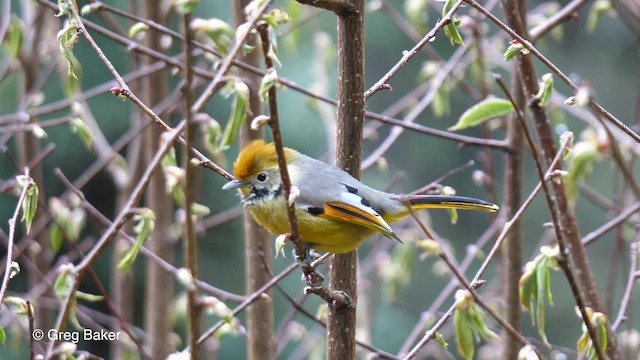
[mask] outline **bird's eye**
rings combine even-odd
[[[259,182],[263,182],[267,180],[267,174],[264,172],[257,174],[257,179]]]

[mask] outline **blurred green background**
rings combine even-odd
[[[627,124],[631,124],[636,110],[638,71],[637,40],[617,18],[605,15],[593,33],[586,32],[587,6],[579,11],[578,19],[562,26],[562,38],[546,38],[536,44],[546,57],[576,81],[589,80],[601,105]],[[373,167],[363,173],[363,182],[382,189],[399,174],[406,174],[393,191],[408,193],[472,159],[476,166],[445,180],[445,184],[454,187],[459,194],[485,198],[484,189],[474,184],[471,173],[482,168],[479,148],[470,146],[460,149],[456,142],[405,131],[385,156],[389,169]],[[307,88],[328,84],[328,95],[335,98],[336,68],[335,51],[336,23],[334,14],[323,13],[279,38],[279,57],[282,64],[277,73]],[[407,286],[401,288],[395,301],[383,296],[371,311],[373,345],[394,354],[417,322],[421,311],[427,308],[450,278],[448,273],[437,275],[436,259],[430,258],[416,263]],[[201,279],[230,292],[243,293],[242,226],[239,218],[209,231],[200,240]],[[328,149],[326,142],[335,135],[326,133],[317,110],[317,103],[290,89],[283,88],[277,93],[285,144],[313,157],[323,157]],[[371,86],[399,60],[403,52],[415,45],[380,11],[368,11],[366,19],[366,85]],[[53,168],[60,168],[69,179],[76,179],[96,158],[65,125],[46,129],[48,137],[40,143],[55,143],[56,149],[44,162],[45,186],[43,192],[48,196],[57,196],[65,190],[53,175]],[[574,313],[574,303],[562,273],[553,273],[554,306],[547,310],[547,335],[551,343],[573,349],[580,332],[580,322]],[[451,243],[458,261],[464,256],[466,247],[478,238],[491,221],[486,214],[461,212],[458,224],[452,225],[445,211],[429,212],[432,228]],[[130,127],[132,106],[105,92],[87,101],[106,136],[112,143]],[[381,91],[368,100],[368,111],[380,112],[418,85],[419,72],[426,57],[421,52],[390,81],[394,91]],[[214,214],[239,204],[236,194],[220,190],[226,180],[209,171],[199,169],[203,174],[202,201]],[[538,243],[550,218],[543,198],[539,197],[524,217],[526,240],[525,260],[536,256]],[[111,80],[111,76],[82,38],[74,51],[82,66],[82,90]],[[82,190],[89,201],[110,218],[114,216],[114,187],[109,176],[102,171]],[[441,129],[452,126],[473,101],[456,89],[451,92],[449,114],[437,118],[429,108],[419,116],[417,123]],[[609,233],[588,249],[602,295],[606,298],[605,289],[614,236]],[[596,165],[587,182],[609,199],[616,199],[620,175],[607,160]],[[576,203],[576,212],[583,235],[597,228],[610,218],[603,210],[582,197]],[[0,82],[0,115],[16,112],[20,76],[12,72]],[[94,38],[121,74],[128,73],[130,51],[95,33]],[[230,1],[213,0],[200,3],[194,16],[205,18],[216,17],[230,22]],[[219,359],[244,358],[244,337],[227,336],[221,339]],[[217,95],[205,110],[224,125],[229,116],[229,100]],[[56,75],[43,88],[45,104],[63,98],[60,79]],[[0,198],[0,216],[4,232],[15,205],[15,197],[2,194]],[[440,33],[430,45],[446,60],[457,49]],[[495,180],[498,196],[502,199],[504,155],[494,150]],[[111,249],[107,249],[94,269],[108,288]],[[293,273],[281,285],[294,298],[303,290],[298,273]],[[527,152],[525,197],[537,183],[537,174]],[[275,290],[273,299],[278,323],[290,309],[288,302]],[[364,143],[365,157],[386,137],[391,127],[384,125],[377,130],[377,138]],[[0,159],[0,181],[16,176],[16,169],[4,154]],[[10,331],[7,348],[0,348],[1,358],[20,358],[25,346],[13,347]],[[319,32],[327,33],[332,45],[326,53],[319,53],[314,37]],[[585,127],[584,123],[566,113],[564,126],[578,135]],[[617,313],[625,276],[618,275],[613,296],[613,314]],[[374,278],[366,294],[376,298],[385,292],[385,284]],[[143,258],[135,266],[136,285],[141,295],[144,287]],[[277,1],[276,5],[307,14],[312,11],[290,1]],[[360,256],[364,259],[376,243],[388,240],[375,237],[361,247]],[[287,249],[287,258],[274,259],[274,273],[293,262]],[[236,145],[225,153],[225,168],[230,169],[238,151]],[[527,312],[522,315],[526,335],[537,338],[536,330],[531,328]],[[91,222],[83,235],[98,237],[103,229]],[[501,48],[487,49],[488,55],[499,60],[507,42],[502,39]],[[18,292],[28,290],[19,277],[11,283],[10,290]],[[489,290],[498,285],[493,265],[484,278],[490,280]],[[502,74],[506,82],[510,82],[509,73],[502,66],[492,65],[490,71]],[[105,345],[93,343],[79,346],[98,352],[104,351]],[[313,314],[321,302],[313,297],[305,305]],[[431,10],[427,24],[430,29],[438,18],[438,12]],[[568,88],[556,80],[556,89],[565,95],[571,95]],[[8,152],[16,155],[15,139],[8,143]],[[311,322],[298,314],[294,319],[311,327]],[[479,129],[464,130],[465,135],[480,136]],[[627,255],[620,260],[623,275],[627,270]],[[112,1],[110,5],[121,8],[127,7],[125,1]],[[295,349],[291,344],[279,358],[286,358]],[[454,338],[449,338],[451,353],[457,357]],[[503,95],[494,83],[490,92],[498,97]],[[536,61],[539,76],[549,71]],[[481,264],[479,258],[466,274],[471,274]],[[489,36],[496,32],[495,26],[486,23]],[[179,44],[174,43],[169,53],[180,52]],[[637,311],[640,301],[636,296],[631,308]],[[54,117],[68,114],[68,109],[47,116]],[[499,139],[505,134],[500,128],[493,135]],[[175,264],[182,262],[179,246]],[[165,121],[175,124],[180,114]],[[20,2],[14,0],[12,9],[20,9]],[[176,27],[179,18],[173,16],[172,27]],[[392,4],[402,12],[401,1]],[[530,1],[530,9],[542,2]],[[88,18],[101,23],[95,14]],[[205,323],[213,324],[215,319],[208,318]],[[445,308],[453,302],[452,297],[445,304]],[[4,52],[0,60],[8,61]],[[139,314],[137,326],[143,322]],[[470,14],[466,7],[461,13]]]

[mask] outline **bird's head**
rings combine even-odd
[[[253,202],[273,199],[281,195],[283,190],[278,164],[278,159],[274,144],[272,143],[267,144],[261,140],[255,140],[246,146],[240,153],[234,165],[234,175],[236,179],[229,182],[223,186],[223,189],[238,189],[246,205]],[[296,153],[292,149],[285,148],[285,155],[288,164]]]

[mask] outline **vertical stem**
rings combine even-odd
[[[360,178],[361,155],[362,151],[361,144],[365,109],[364,88],[364,51],[365,47],[364,30],[364,0],[348,0],[353,10],[338,15],[338,91],[336,164],[356,178]],[[357,279],[357,250],[348,253],[335,255],[331,266],[330,285],[332,290],[342,291],[351,296],[352,306],[341,308],[330,307],[327,325],[327,359],[355,359],[355,347]]]
[[[506,320],[515,330],[520,330],[520,316],[519,281],[522,269],[523,239],[522,223],[518,218],[513,224],[510,232],[503,245],[505,253],[503,260],[503,297],[505,305],[505,314]],[[506,154],[504,179],[505,187],[504,192],[505,196],[503,210],[507,219],[514,218],[515,213],[520,207],[522,199],[524,175],[523,158],[523,145],[524,139],[522,125],[513,117],[507,121],[507,140],[511,151]],[[503,332],[505,341],[502,358],[506,360],[517,358],[521,345],[518,339],[507,332]],[[514,76],[512,90],[515,95],[515,100],[518,104],[518,109],[522,109],[524,104],[524,95],[521,89],[518,77]],[[518,73],[515,67],[513,72]]]
[[[185,213],[184,248],[185,265],[195,280],[199,274],[198,263],[198,246],[195,234],[195,227],[192,210],[192,206],[194,202],[195,186],[194,167],[190,165],[190,153],[185,149],[183,156],[183,163],[185,174],[185,200],[184,209]],[[183,42],[184,54],[184,64],[183,71],[184,83],[181,90],[184,104],[186,122],[185,133],[185,140],[187,149],[193,147],[195,142],[195,132],[194,115],[191,109],[193,104],[193,95],[192,88],[193,80],[192,33],[190,28],[191,14],[184,14],[183,19],[183,30],[185,38]],[[200,306],[198,298],[198,289],[194,286],[192,290],[187,290],[188,314],[188,338],[191,348],[191,359],[199,359],[199,347],[197,342],[200,331]]]
[[[115,270],[110,278],[110,291],[112,300],[115,308],[120,314],[124,322],[133,323],[134,309],[134,277],[132,273],[127,271],[121,271]],[[137,137],[127,146],[127,150],[126,160],[129,171],[129,179],[126,185],[117,188],[116,202],[116,211],[120,211],[127,201],[128,196],[135,185],[135,179],[139,178],[143,171],[141,160],[142,155],[141,137]],[[129,248],[129,244],[124,237],[117,235],[114,241],[114,251],[112,252],[111,267],[116,270],[119,263],[126,250]],[[112,358],[123,358],[125,353],[125,347],[123,343],[119,341],[111,341],[109,345]],[[139,56],[133,55],[129,60],[129,65],[131,69],[136,69],[140,67],[141,63]],[[132,112],[130,116],[130,123],[133,128],[143,120],[137,113]],[[140,92],[140,82],[136,81],[129,84],[135,94]],[[122,227],[125,233],[131,234],[133,226],[129,222]],[[129,12],[133,14],[137,13],[135,3],[130,3],[128,6]],[[120,325],[116,324],[114,330],[119,331]]]
[[[599,357],[603,359],[602,352],[595,331],[585,312],[585,305],[599,312],[606,313],[598,291],[587,254],[582,242],[573,208],[570,206],[563,183],[551,181],[552,190],[548,191],[545,186],[545,194],[554,222],[557,239],[562,254],[565,258],[561,266],[571,287],[577,304],[582,314],[594,346]],[[544,108],[534,101],[535,95],[539,89],[538,80],[531,56],[520,55],[516,57],[520,76],[526,97],[529,101],[529,107],[540,143],[543,163],[550,164],[553,157],[557,150],[554,137]],[[521,36],[528,37],[522,14],[527,5],[524,0],[514,1],[502,0],[503,11],[510,27]],[[609,320],[607,320],[608,338],[609,346],[606,353],[613,359],[619,359],[620,355],[615,335],[611,328]],[[555,168],[561,169],[560,163]]]
[[[271,235],[254,221],[251,215],[243,207],[244,217],[244,242],[245,248],[244,257],[246,294],[251,294],[265,285],[270,279],[270,273],[264,269],[264,262],[270,267],[272,262],[272,246]],[[247,308],[247,358],[251,360],[262,359],[266,360],[275,359],[274,320],[272,301],[265,297],[260,297]],[[243,69],[238,69],[238,74],[248,86],[250,90],[250,109],[253,116],[263,113],[263,105],[258,92],[262,77]],[[247,54],[240,52],[236,59],[255,67],[260,67],[260,54],[256,35],[250,35],[247,39],[246,44],[252,46],[257,49]],[[250,129],[250,121],[246,121],[240,133],[240,143],[242,147],[246,146],[251,140],[264,138],[264,130],[255,131]],[[232,0],[234,24],[236,27],[248,21],[243,8],[252,0]],[[271,297],[271,291],[264,293]]]
[[[171,319],[165,315],[174,294],[173,282],[167,280],[167,272],[155,263],[150,261],[146,264],[144,329],[147,335],[146,342],[152,359],[162,359],[167,357],[171,350],[168,337],[172,328]],[[172,198],[166,193],[164,177],[159,168],[152,175],[145,196],[145,205],[155,213],[156,223],[149,242],[149,249],[161,258],[173,264],[174,253],[173,244],[170,238],[170,228],[173,218]],[[166,74],[158,72],[149,75],[143,82],[142,101],[152,106],[163,100],[168,95]],[[162,129],[156,126],[147,128],[143,135],[144,162],[148,163],[158,148]],[[166,23],[166,10],[165,1],[145,0],[143,6],[143,14],[145,18],[162,24]],[[147,46],[153,49],[160,50],[160,40],[161,34],[155,31],[149,31],[146,35]],[[149,58],[143,58],[144,64],[149,64],[153,61]]]
[[[25,45],[19,56],[20,64],[23,69],[22,97],[20,105],[21,111],[27,111],[34,89],[39,68],[41,66],[38,47],[43,42],[54,40],[50,37],[51,20],[44,16],[45,11],[40,11],[34,3],[24,2],[22,6],[24,23],[34,25],[27,28],[25,35]],[[37,267],[41,274],[45,274],[49,271],[51,252],[45,233],[41,232],[33,239],[36,243],[29,253],[30,261]],[[18,153],[18,160],[20,168],[24,168],[39,152],[40,145],[37,137],[31,132],[22,132],[17,135]],[[44,307],[39,307],[37,300],[34,305],[39,310],[34,312],[34,319],[36,327],[45,329],[52,327],[54,320],[53,313]],[[40,163],[30,168],[30,175],[40,190],[40,198],[46,198],[42,166]],[[39,274],[29,272],[29,287],[37,286],[42,280]],[[43,212],[39,206],[33,219],[34,223],[42,222]],[[43,296],[48,297],[53,296],[52,291],[48,290]],[[27,120],[31,123],[36,123],[36,118],[31,117]]]

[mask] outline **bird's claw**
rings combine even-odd
[[[322,287],[325,278],[321,273],[314,269],[307,269],[303,268],[303,275],[302,279],[307,285],[309,287],[315,288]]]

